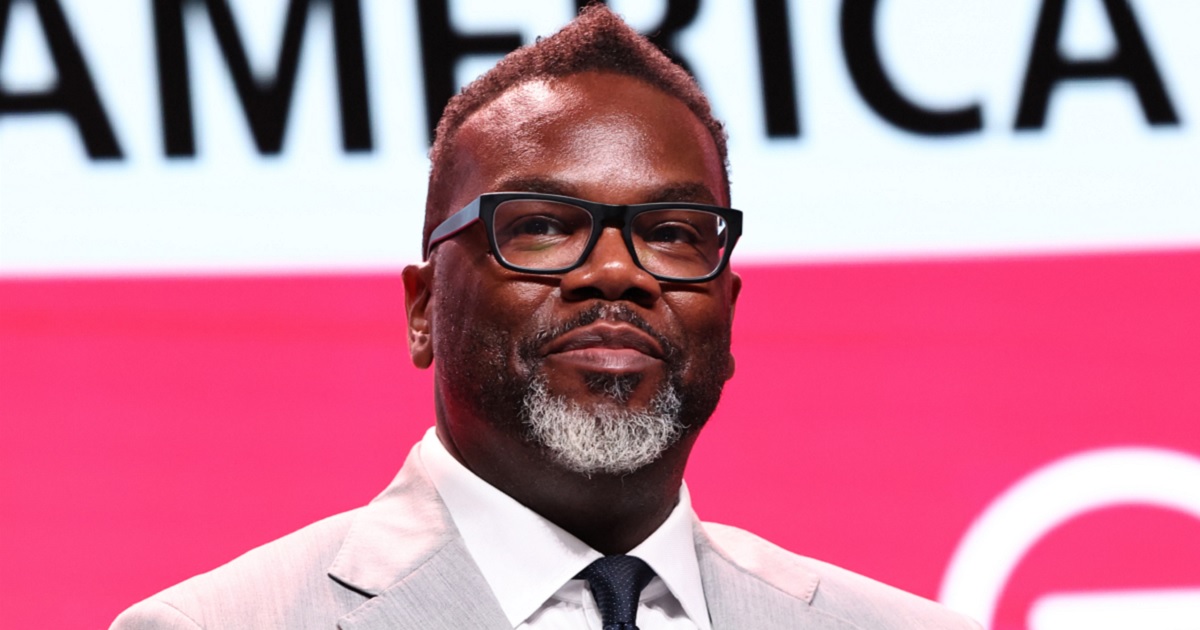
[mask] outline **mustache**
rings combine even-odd
[[[521,355],[527,358],[536,357],[539,348],[554,339],[577,329],[602,320],[607,321],[626,323],[635,327],[654,338],[663,350],[663,360],[669,363],[679,356],[681,349],[625,304],[610,304],[600,303],[587,308],[568,320],[549,328],[539,330],[526,343],[522,344]]]

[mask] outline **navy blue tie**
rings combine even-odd
[[[656,574],[642,559],[625,555],[615,555],[601,558],[595,561],[577,575],[587,580],[602,618],[603,630],[639,630],[635,624],[638,604],[641,592]]]

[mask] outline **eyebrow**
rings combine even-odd
[[[572,186],[565,181],[542,177],[519,177],[503,180],[497,185],[497,191],[530,192],[548,194],[555,194],[567,196],[578,196]]]
[[[665,202],[693,202],[709,204],[717,204],[717,200],[707,186],[698,182],[685,182],[666,185],[649,191],[642,203]],[[583,198],[574,186],[565,181],[552,178],[529,176],[503,180],[498,183],[497,191],[531,192]]]
[[[717,200],[707,186],[697,182],[668,185],[657,190],[645,201],[650,202],[697,202],[715,205]]]

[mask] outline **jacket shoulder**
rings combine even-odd
[[[972,620],[937,603],[831,564],[793,553],[739,528],[712,523],[703,523],[702,527],[717,554],[742,571],[776,589],[808,603],[810,612],[828,619],[830,627],[865,630],[979,630],[980,626]]]
[[[114,621],[111,630],[187,629],[205,628],[334,627],[338,618],[362,603],[366,597],[334,581],[327,573],[347,533],[356,511],[352,511],[324,519],[252,550],[221,566],[171,587],[129,608]]]

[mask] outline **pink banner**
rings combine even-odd
[[[688,476],[701,517],[746,527],[791,550],[833,562],[980,615],[990,628],[1058,630],[1089,611],[1191,610],[1200,597],[1200,479],[1200,384],[1200,291],[1200,251],[1165,253],[829,265],[746,266],[734,337],[737,372],[695,455]],[[412,444],[433,421],[429,377],[408,364],[399,274],[384,275],[0,280],[0,605],[7,627],[102,628],[126,605],[318,518],[363,504],[386,484]]]

